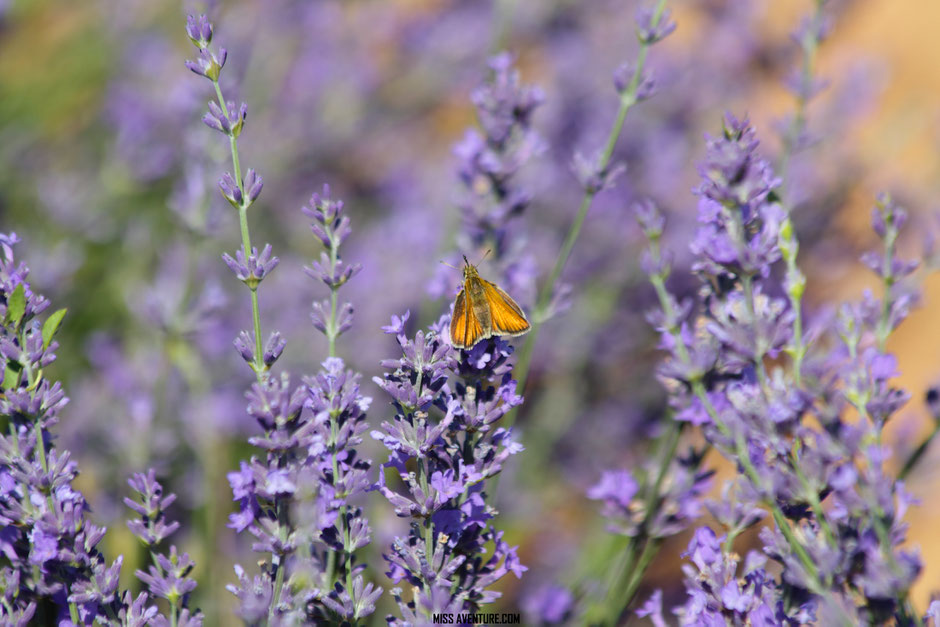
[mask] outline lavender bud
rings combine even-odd
[[[330,305],[328,300],[323,301],[316,301],[312,304],[311,319],[313,326],[322,333],[326,333],[327,325],[327,320],[329,319]]]
[[[353,307],[351,303],[345,302],[338,313],[337,324],[337,335],[340,335],[344,333],[352,327],[354,311]]]
[[[810,16],[806,16],[801,20],[799,25],[790,35],[791,39],[800,46],[806,46],[812,43],[818,44],[824,41],[831,32],[833,25],[832,19],[827,16],[820,19]]]
[[[239,334],[236,338],[233,343],[236,349],[245,361],[251,365],[254,361],[254,340],[248,332],[243,330]]]
[[[308,267],[304,268],[305,272],[313,278],[319,280],[332,289],[337,288],[343,285],[361,270],[361,264],[345,265],[343,261],[338,259],[333,263],[326,253],[321,253],[321,257],[319,261],[315,261]]]
[[[209,21],[207,16],[203,14],[197,18],[192,15],[187,16],[186,32],[192,42],[197,48],[202,49],[207,48],[212,39],[213,29]]]
[[[271,333],[267,343],[266,343],[263,355],[263,361],[266,366],[270,368],[278,359],[286,346],[287,342],[279,332],[276,331]]]
[[[584,157],[579,151],[573,155],[572,167],[577,178],[587,193],[596,194],[614,186],[617,180],[626,170],[626,166],[619,162],[601,168],[601,155],[597,154],[591,159]]]
[[[815,97],[829,86],[830,80],[819,78],[813,78],[807,79],[802,72],[795,71],[788,75],[784,82],[784,86],[797,97],[802,99],[808,101]]]
[[[207,49],[202,49],[196,61],[187,60],[185,63],[186,67],[198,75],[203,76],[214,82],[218,81],[218,77],[227,57],[227,51],[223,48],[217,56]]]
[[[646,8],[642,8],[637,11],[636,22],[636,31],[639,42],[646,45],[652,45],[660,41],[673,32],[676,27],[676,22],[670,21],[671,13],[669,9],[664,10],[658,17],[655,9]]]
[[[263,181],[261,176],[256,174],[256,173],[253,169],[249,168],[246,174],[244,182],[244,186],[249,200],[249,204],[254,202],[260,194],[263,186]]]
[[[223,253],[223,260],[233,272],[238,279],[253,289],[271,272],[279,265],[279,257],[272,257],[272,247],[267,243],[259,255],[257,248],[253,247],[250,256],[246,259],[243,250],[237,250],[235,258]]]
[[[234,116],[230,117],[232,114],[227,115],[220,105],[214,101],[210,101],[208,104],[209,111],[203,116],[202,121],[211,128],[229,136],[238,137],[240,134],[247,116],[247,106],[244,102],[236,113],[234,102],[229,101],[226,107],[229,112],[233,112]]]
[[[894,232],[895,234],[902,229],[907,219],[907,212],[894,203],[889,193],[881,192],[876,199],[876,205],[872,212],[872,226],[876,233],[882,238],[887,238],[889,233]]]
[[[672,260],[674,255],[671,251],[663,251],[658,257],[654,257],[649,251],[644,251],[641,256],[641,268],[646,275],[651,276],[660,276],[665,277],[669,275],[671,271]]]
[[[230,173],[224,173],[219,181],[219,188],[222,194],[234,208],[241,208],[243,200],[242,192],[233,177]]]
[[[210,111],[203,116],[202,120],[207,126],[224,134],[230,134],[231,128],[226,117],[222,115],[217,104],[210,102],[209,107]],[[214,111],[218,109],[218,113]]]
[[[629,90],[635,75],[636,69],[634,65],[630,63],[623,63],[613,74],[613,80],[615,88],[621,96],[625,95]],[[655,92],[655,81],[651,71],[644,69],[640,76],[638,77],[634,95],[635,102],[639,102],[651,98]]]
[[[311,230],[314,234],[321,242],[324,246],[329,248],[331,246],[331,242],[329,236],[319,223],[313,222],[310,226]]]
[[[649,199],[645,199],[636,203],[633,208],[637,221],[647,238],[651,240],[658,240],[662,234],[665,224],[665,217],[655,204]]]
[[[240,106],[235,119],[230,119],[230,123],[232,128],[232,135],[237,138],[240,134],[244,126],[247,116],[248,109],[247,104],[243,102]],[[229,106],[229,110],[234,112],[234,107],[232,103]]]

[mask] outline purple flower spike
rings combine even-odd
[[[122,557],[109,562],[98,548],[106,530],[90,523],[85,514],[90,510],[84,496],[72,485],[79,471],[69,452],[56,447],[51,429],[58,422],[58,414],[68,401],[59,383],[46,380],[44,368],[56,360],[54,335],[66,312],[62,309],[42,321],[37,317],[50,303],[30,289],[27,266],[15,260],[13,248],[18,240],[15,235],[0,235],[0,348],[8,373],[4,379],[0,413],[7,428],[0,437],[0,552],[4,561],[0,573],[0,623],[26,626],[35,620],[40,607],[47,621],[58,613],[64,623],[73,617],[85,624],[113,622],[113,618],[137,611],[155,617],[156,610],[142,610],[149,597],[144,593],[131,608],[131,596],[118,586]],[[174,500],[163,496],[152,476],[139,475],[130,481],[147,493],[138,510],[152,514],[151,538],[171,533],[176,526],[161,522],[159,511]]]
[[[905,318],[918,293],[908,282],[913,265],[895,257],[895,244],[906,215],[886,197],[880,197],[873,215],[873,229],[881,237],[883,250],[864,257],[883,284],[883,301],[868,292],[803,336],[801,297],[805,279],[795,264],[798,245],[792,222],[775,194],[779,182],[768,162],[758,154],[756,134],[747,121],[728,115],[720,138],[709,138],[701,176],[698,230],[691,246],[694,269],[703,282],[695,297],[679,301],[666,287],[670,266],[659,246],[664,224],[651,205],[641,206],[637,217],[650,244],[644,266],[656,291],[661,310],[650,317],[669,356],[659,370],[675,421],[671,438],[686,424],[699,428],[706,441],[738,468],[737,478],[724,486],[721,499],[705,507],[728,532],[722,536],[707,526],[697,529],[685,555],[687,602],[674,610],[684,624],[863,624],[912,621],[907,594],[923,565],[918,555],[904,547],[904,515],[911,501],[902,484],[886,471],[887,447],[881,444],[884,425],[905,403],[910,395],[890,385],[898,375],[898,360],[884,350],[890,333]],[[669,494],[650,492],[650,484],[640,486],[643,502],[621,502],[634,491],[629,482],[608,476],[590,492],[621,512],[611,530],[641,540],[678,531],[699,515],[708,473],[697,470],[704,454],[693,449],[677,469],[666,457],[661,466],[634,473],[638,477],[659,477],[653,485],[667,486]],[[762,548],[741,558],[733,549],[734,538],[762,519],[769,523],[759,531]],[[660,597],[642,609],[644,614],[660,621]],[[902,472],[908,472],[924,449],[915,450]]]
[[[174,532],[180,527],[178,522],[167,523],[165,517],[165,510],[177,499],[175,494],[163,495],[163,489],[160,483],[156,481],[154,469],[150,469],[147,474],[135,473],[128,483],[137,494],[139,502],[125,497],[124,503],[141,517],[127,522],[132,533],[149,546],[156,545]]]
[[[304,270],[310,277],[322,283],[331,291],[333,300],[337,298],[339,289],[361,270],[360,264],[345,264],[340,256],[340,246],[351,233],[350,220],[344,213],[344,202],[331,198],[329,185],[324,185],[322,195],[314,193],[308,206],[302,208],[303,213],[313,220],[310,225],[313,233],[319,239],[326,249],[321,255],[319,261],[315,261]],[[354,310],[350,303],[343,303],[338,309],[329,301],[313,302],[311,319],[315,328],[326,335],[333,347],[337,338],[352,327]]]
[[[459,262],[461,254],[476,260],[488,250],[488,264],[494,265],[496,281],[523,303],[534,300],[535,288],[535,262],[533,256],[518,245],[522,239],[517,233],[521,220],[532,199],[532,193],[522,183],[520,174],[528,164],[544,152],[545,144],[532,125],[535,114],[546,98],[540,88],[523,83],[510,54],[502,53],[491,58],[489,62],[490,76],[471,94],[480,127],[467,129],[462,140],[455,144],[453,151],[458,161],[457,172],[460,184],[459,208],[461,212],[461,227],[457,239],[457,254],[446,260],[453,264]],[[450,271],[443,264],[427,289],[435,298],[444,294],[444,286],[450,282]]]
[[[498,427],[499,421],[511,408],[520,404],[507,360],[512,348],[498,337],[481,343],[472,351],[461,351],[461,360],[439,334],[447,323],[446,315],[427,333],[421,331],[411,340],[402,333],[406,316],[393,319],[391,327],[402,353],[401,359],[382,362],[387,371],[376,383],[389,394],[396,413],[394,421],[382,423],[382,431],[372,431],[372,437],[382,442],[390,452],[375,488],[387,498],[399,516],[412,519],[410,534],[396,539],[386,557],[391,567],[390,576],[396,583],[405,578],[411,585],[434,591],[456,579],[463,582],[457,593],[420,597],[407,602],[396,596],[403,621],[427,622],[434,607],[450,607],[473,612],[499,596],[488,587],[510,572],[519,577],[527,569],[519,563],[515,548],[502,541],[502,533],[490,525],[495,513],[486,501],[485,481],[501,471],[508,458],[523,448],[511,440],[510,432]],[[404,490],[392,489],[386,477],[393,469],[403,481]],[[487,554],[485,547],[491,541],[496,551]],[[417,472],[407,470],[412,462]]]

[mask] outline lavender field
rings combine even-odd
[[[107,625],[928,625],[940,627],[939,451],[940,413],[940,203],[940,77],[934,31],[940,8],[861,0],[324,0],[106,1],[0,0],[0,481],[0,625]]]

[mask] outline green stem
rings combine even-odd
[[[611,614],[612,621],[609,624],[614,625],[626,608],[630,605],[648,567],[652,560],[658,552],[662,544],[660,539],[650,538],[645,544],[636,566],[633,570],[628,584],[617,605],[615,612]]]
[[[893,259],[898,231],[892,222],[887,227],[885,238],[885,254],[882,271],[882,278],[883,292],[881,313],[876,328],[876,337],[879,351],[884,354],[887,340],[891,333],[890,316],[892,305],[891,289],[896,281],[893,271]]]
[[[836,539],[821,504],[817,490],[811,485],[802,470],[798,457],[798,453],[800,445],[799,440],[796,439],[795,448],[791,455],[791,461],[796,475],[810,503],[812,509],[823,531],[830,546],[836,546]]]
[[[582,226],[597,191],[589,188],[585,192],[574,220],[568,232],[558,256],[546,282],[541,289],[534,312],[531,330],[528,334],[515,369],[517,377],[517,393],[523,394],[529,373],[534,346],[541,326],[548,312],[548,307],[554,292],[555,284],[561,275],[577,240]],[[598,170],[602,172],[607,170],[628,112],[637,102],[637,91],[641,81],[650,44],[641,43],[637,57],[636,66],[630,82],[621,95],[619,109],[613,126],[598,161]],[[658,25],[666,6],[666,0],[658,0],[651,22],[653,29]],[[517,414],[515,409],[503,419],[507,428],[511,427]]]
[[[757,318],[753,292],[753,279],[750,275],[741,276],[741,282],[745,297],[746,308],[747,307],[751,322],[754,327],[753,331],[758,345],[754,360],[760,384],[766,399],[769,385],[769,379],[764,362],[764,358],[766,353],[766,349],[762,344],[763,340],[759,331],[756,327]]]
[[[671,419],[666,432],[661,437],[658,449],[660,455],[659,464],[653,484],[647,484],[644,511],[644,519],[637,535],[630,538],[628,546],[621,559],[614,569],[604,605],[607,609],[607,624],[614,624],[632,600],[637,587],[649,563],[661,544],[658,540],[649,536],[649,527],[654,513],[658,510],[661,500],[660,490],[674,458],[683,424]],[[643,548],[638,561],[634,563],[637,551],[642,542]]]
[[[283,586],[284,574],[286,564],[281,559],[276,566],[277,570],[271,603],[268,614],[268,625],[272,625],[276,609],[280,601],[280,594]]]
[[[734,438],[733,434],[723,422],[708,397],[701,379],[697,379],[692,382],[693,392],[703,405],[715,425],[724,436],[732,439],[735,444],[734,454],[744,470],[745,474],[755,487],[759,487],[761,483],[759,475],[750,460],[746,445],[741,438]],[[824,594],[824,589],[818,575],[816,565],[803,546],[798,540],[779,506],[771,497],[763,497],[762,502],[771,512],[778,527],[812,579],[810,583],[811,591],[817,594]]]
[[[327,324],[327,335],[329,346],[329,357],[336,357],[336,341],[338,334],[337,312],[338,306],[338,286],[332,285],[330,288],[330,319]],[[330,243],[330,256],[331,272],[335,272],[336,267],[338,260],[338,244],[333,234],[332,228],[328,232]]]
[[[898,480],[904,480],[918,463],[926,452],[933,440],[940,431],[940,422],[935,421],[932,431],[910,456],[909,456],[898,475]]]
[[[238,209],[240,230],[243,252],[246,258],[250,256],[252,248],[247,218],[247,210],[250,203],[245,192],[241,171],[237,141],[235,135],[229,135],[234,179],[243,199]],[[260,318],[260,309],[257,294],[257,286],[253,286],[251,290],[252,319],[255,342],[254,359],[253,369],[259,382],[263,381],[266,375],[266,371],[263,361],[262,334]],[[216,79],[213,83],[219,105],[225,116],[229,117],[229,112],[219,83]]]
[[[806,111],[816,63],[817,54],[820,42],[816,35],[819,31],[825,0],[816,0],[814,12],[812,16],[811,36],[806,37],[800,43],[803,50],[803,64],[801,70],[801,88],[797,98],[796,109],[793,120],[784,138],[784,149],[780,159],[779,172],[782,181],[781,192],[787,183],[790,163],[797,143],[806,126]]]
[[[494,20],[493,35],[491,43],[491,52],[495,54],[499,52],[505,48],[511,32],[514,4],[514,0],[496,0],[494,8]]]
[[[791,210],[785,192],[788,182],[789,166],[798,141],[806,126],[806,111],[808,103],[808,96],[815,71],[817,53],[820,42],[816,35],[819,31],[822,15],[824,0],[816,0],[812,21],[812,36],[806,38],[801,43],[803,50],[803,63],[801,71],[802,88],[797,96],[796,109],[793,120],[784,138],[784,149],[780,159],[779,172],[781,183],[778,193],[781,198],[781,205],[788,215],[781,231],[781,250],[786,263],[787,291],[791,310],[794,316],[793,334],[786,352],[790,354],[792,371],[796,385],[800,386],[802,382],[802,363],[807,350],[804,341],[801,302],[805,284],[805,278],[797,266],[796,261],[799,246],[789,217]]]

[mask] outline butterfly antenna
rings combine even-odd
[[[470,265],[471,265],[468,260],[466,256],[467,255],[462,255],[464,260],[465,264],[469,266]]]
[[[482,263],[492,251],[491,249],[487,249],[483,255],[480,260],[481,265]]]
[[[440,263],[448,267],[456,270],[460,270],[460,269],[442,260],[441,259]]]

